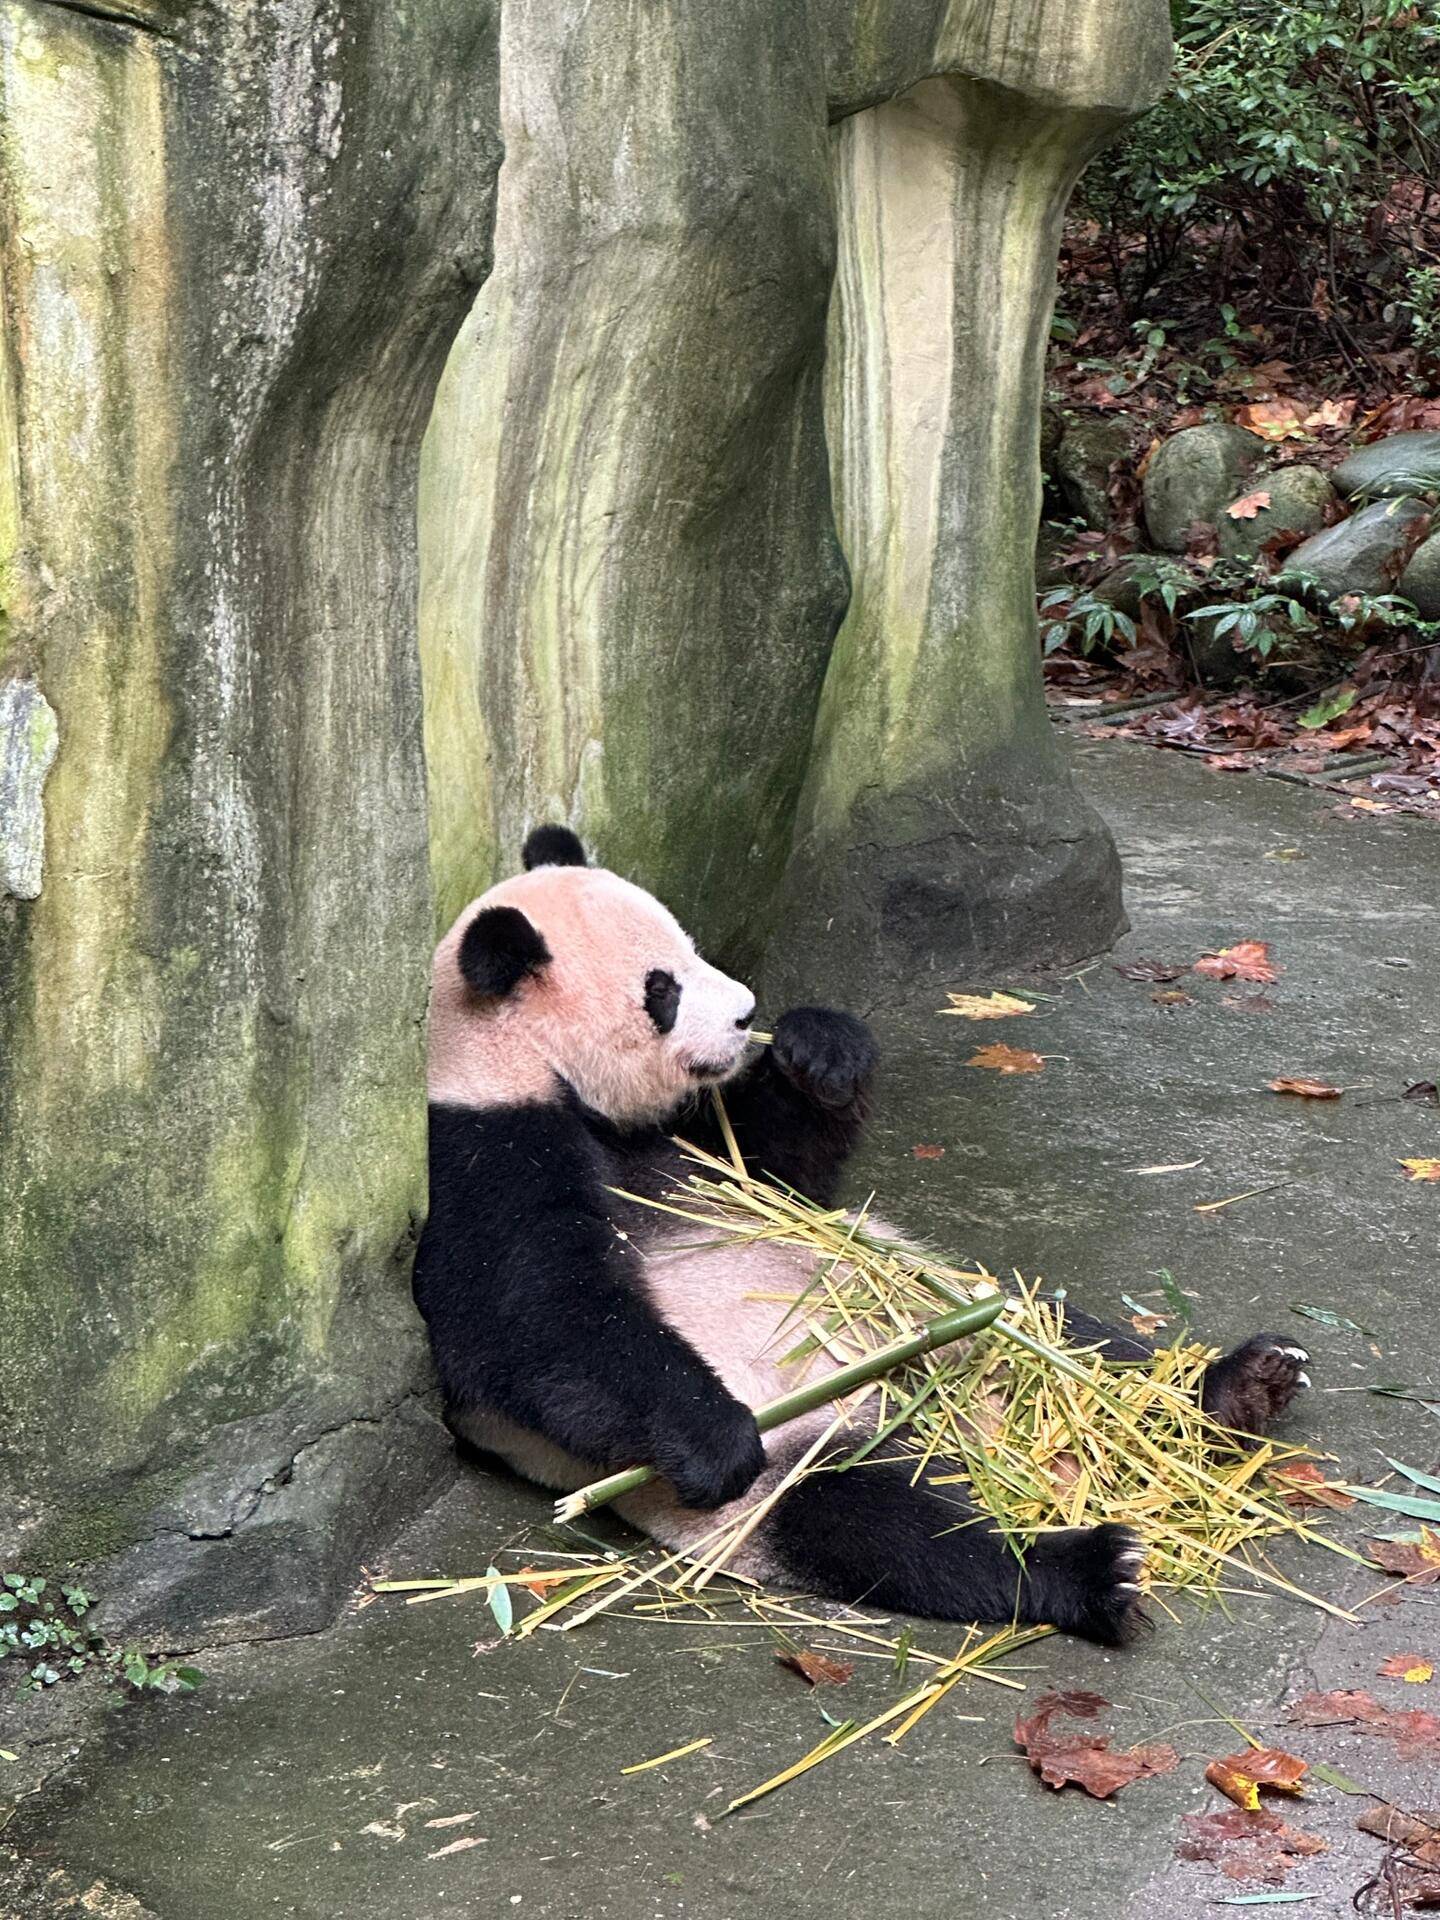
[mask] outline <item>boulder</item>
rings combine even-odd
[[[1440,531],[1431,534],[1417,549],[1401,577],[1396,591],[1412,602],[1423,619],[1440,621]]]
[[[1411,498],[1379,499],[1343,521],[1307,539],[1288,557],[1287,568],[1312,576],[1326,595],[1336,596],[1347,593],[1382,594],[1397,591],[1398,562],[1414,536],[1417,523],[1428,519],[1429,510],[1423,502]]]
[[[1354,451],[1334,472],[1334,485],[1345,498],[1358,493],[1381,497],[1396,497],[1440,490],[1440,431],[1415,430],[1398,433]]]
[[[1258,510],[1253,517],[1233,518],[1227,508],[1220,512],[1218,523],[1220,553],[1227,559],[1253,560],[1268,539],[1281,532],[1311,535],[1323,529],[1338,496],[1328,476],[1316,468],[1297,465],[1284,467],[1269,475],[1252,475],[1246,491],[1265,491],[1271,496],[1269,505]]]
[[[1250,476],[1265,454],[1261,441],[1243,429],[1223,423],[1208,423],[1181,431],[1160,446],[1151,459],[1142,485],[1145,519],[1153,545],[1164,551],[1179,553],[1186,548],[1188,529],[1197,521],[1215,524],[1223,507],[1245,491]]]
[[[1108,488],[1113,465],[1130,454],[1138,438],[1136,423],[1124,416],[1074,420],[1067,425],[1050,461],[1049,472],[1066,508],[1092,530],[1103,531],[1111,521]]]

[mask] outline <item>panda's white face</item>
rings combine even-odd
[[[661,1119],[698,1088],[729,1079],[743,1061],[756,1002],[749,989],[703,961],[673,915],[644,890],[607,871],[574,865],[543,865],[498,885],[465,911],[437,949],[430,1031],[429,1095],[435,1101],[479,1106],[555,1098],[566,1085],[590,1107],[622,1127]]]

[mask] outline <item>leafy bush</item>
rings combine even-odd
[[[1440,8],[1407,0],[1172,0],[1178,50],[1172,91],[1082,183],[1080,206],[1110,234],[1127,310],[1132,314],[1165,276],[1202,258],[1218,301],[1237,272],[1262,275],[1268,306],[1343,344],[1357,315],[1387,319],[1396,345],[1433,343],[1437,300],[1433,247],[1440,207]]]

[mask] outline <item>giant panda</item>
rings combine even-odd
[[[707,1089],[720,1086],[745,1162],[827,1206],[864,1125],[876,1050],[867,1026],[847,1013],[805,1006],[783,1013],[765,1047],[751,1043],[752,992],[702,959],[676,919],[652,896],[614,873],[589,866],[578,838],[564,827],[540,827],[527,839],[522,873],[497,885],[464,910],[435,950],[429,1034],[429,1213],[416,1256],[414,1291],[430,1337],[449,1424],[459,1440],[549,1487],[571,1490],[628,1464],[652,1464],[661,1477],[617,1505],[626,1518],[669,1548],[686,1548],[776,1484],[833,1417],[822,1411],[760,1437],[752,1410],[799,1384],[776,1298],[800,1294],[811,1277],[811,1257],[771,1243],[697,1244],[696,1229],[616,1193],[661,1195],[686,1177],[674,1131],[719,1150]],[[1042,1535],[1019,1560],[995,1525],[950,1487],[915,1484],[914,1457],[870,1458],[861,1471],[807,1474],[782,1495],[733,1563],[736,1571],[850,1602],[941,1619],[1042,1621],[1096,1642],[1122,1644],[1141,1618],[1140,1546],[1125,1528],[1109,1524]],[[1225,1425],[1259,1434],[1306,1383],[1304,1351],[1276,1335],[1259,1335],[1209,1368],[1204,1404]],[[1067,1333],[1119,1356],[1143,1357],[1145,1345],[1067,1311]],[[808,1367],[833,1370],[837,1362],[820,1350]]]

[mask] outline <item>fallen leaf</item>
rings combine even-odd
[[[1394,807],[1385,803],[1361,796],[1349,798],[1347,804],[1350,808],[1374,814],[1384,814],[1396,811]]]
[[[1327,400],[1305,417],[1303,423],[1306,428],[1342,428],[1350,425],[1356,409],[1356,400],[1352,397],[1342,400]],[[1317,286],[1324,284],[1317,282]]]
[[[1321,1100],[1337,1099],[1341,1097],[1343,1089],[1313,1079],[1294,1077],[1280,1077],[1268,1083],[1270,1090],[1278,1094]]]
[[[1168,1008],[1194,1005],[1193,997],[1182,990],[1176,989],[1156,991],[1151,997],[1153,1004]]]
[[[1278,1749],[1256,1749],[1210,1762],[1204,1777],[1241,1808],[1253,1810],[1259,1807],[1261,1787],[1298,1795],[1302,1792],[1300,1782],[1307,1770],[1307,1762]]]
[[[1323,1471],[1312,1462],[1300,1461],[1285,1464],[1272,1470],[1271,1480],[1281,1486],[1283,1499],[1287,1505],[1299,1509],[1310,1507],[1343,1511],[1357,1504],[1354,1496],[1328,1481]]]
[[[1229,1810],[1183,1817],[1188,1836],[1175,1848],[1179,1859],[1214,1862],[1229,1879],[1280,1885],[1289,1869],[1301,1859],[1327,1851],[1326,1842],[1291,1826],[1275,1814],[1263,1809],[1255,1811]]]
[[[1136,1780],[1169,1772],[1180,1763],[1176,1749],[1161,1743],[1136,1747],[1120,1753],[1111,1749],[1110,1735],[1054,1734],[1050,1722],[1058,1712],[1080,1719],[1093,1719],[1102,1707],[1111,1704],[1102,1697],[1085,1691],[1045,1692],[1037,1700],[1029,1718],[1017,1718],[1013,1736],[1026,1755],[1031,1766],[1048,1786],[1058,1789],[1069,1783],[1077,1784],[1094,1797],[1105,1799]]]
[[[967,1066],[991,1069],[1008,1074],[1041,1072],[1044,1064],[1042,1056],[1036,1052],[1012,1047],[1003,1043],[994,1043],[979,1050],[966,1062]]]
[[[937,1160],[943,1157],[945,1153],[944,1145],[928,1144],[916,1144],[912,1149],[912,1156],[919,1160]]]
[[[801,1648],[780,1650],[777,1654],[778,1662],[798,1674],[813,1687],[823,1685],[836,1686],[844,1684],[852,1678],[855,1669],[853,1662],[838,1661],[818,1651]]]
[[[1308,730],[1318,730],[1349,710],[1358,698],[1358,690],[1353,686],[1347,686],[1312,706],[1297,717],[1297,725]]]
[[[428,1860],[435,1860],[489,1843],[479,1836],[462,1836],[442,1847],[425,1855]]]
[[[1310,1727],[1349,1725],[1394,1740],[1401,1758],[1410,1759],[1432,1754],[1440,1757],[1440,1716],[1420,1709],[1389,1710],[1363,1690],[1340,1690],[1306,1695],[1289,1707],[1289,1717],[1298,1725]]]
[[[1405,1177],[1413,1181],[1425,1183],[1440,1183],[1440,1158],[1409,1158],[1400,1160],[1399,1164],[1405,1171]]]
[[[1410,1813],[1387,1803],[1382,1803],[1363,1812],[1356,1820],[1358,1829],[1392,1844],[1405,1847],[1426,1865],[1440,1865],[1440,1813]]]
[[[1268,509],[1272,503],[1271,492],[1264,490],[1257,490],[1236,500],[1225,509],[1227,516],[1235,520],[1246,520],[1256,518],[1261,510]]]
[[[1162,1316],[1152,1313],[1142,1313],[1129,1316],[1129,1322],[1139,1335],[1148,1338],[1167,1325],[1167,1321]]]
[[[1258,437],[1271,442],[1307,438],[1302,409],[1292,399],[1256,402],[1238,409],[1235,416],[1236,423]]]
[[[1144,958],[1132,962],[1115,964],[1114,970],[1125,979],[1134,981],[1160,983],[1173,981],[1190,972],[1190,967],[1185,964],[1175,964]]]
[[[480,1817],[479,1810],[428,1819],[424,1824],[427,1829],[444,1829],[467,1823]]]
[[[1273,984],[1282,970],[1274,966],[1269,959],[1269,942],[1245,941],[1206,955],[1194,963],[1193,972],[1204,976],[1219,979],[1237,979],[1260,984]]]
[[[951,1004],[939,1012],[972,1020],[991,1020],[1033,1013],[1036,1009],[1032,1002],[996,990],[984,995],[946,993]]]
[[[1256,994],[1228,994],[1221,996],[1221,1008],[1226,1011],[1252,1014],[1267,1014],[1276,1011],[1276,1002],[1268,996],[1262,993]]]
[[[360,1830],[362,1834],[374,1835],[395,1842],[403,1841],[406,1837],[406,1830],[397,1823],[387,1823],[376,1819]]]
[[[1398,1678],[1412,1684],[1425,1684],[1432,1679],[1434,1671],[1433,1662],[1418,1653],[1400,1653],[1392,1656],[1383,1663],[1377,1671],[1381,1677]]]
[[[1330,1309],[1299,1302],[1291,1302],[1291,1310],[1301,1316],[1315,1321],[1333,1330],[1352,1333],[1366,1337],[1374,1338],[1372,1331],[1361,1324]]]
[[[1402,1099],[1433,1104],[1440,1104],[1440,1088],[1435,1081],[1418,1081],[1407,1085],[1402,1094]]]
[[[1370,1545],[1370,1558],[1386,1571],[1402,1576],[1412,1585],[1425,1586],[1440,1583],[1440,1534],[1423,1525],[1418,1535],[1405,1538],[1371,1538]]]

